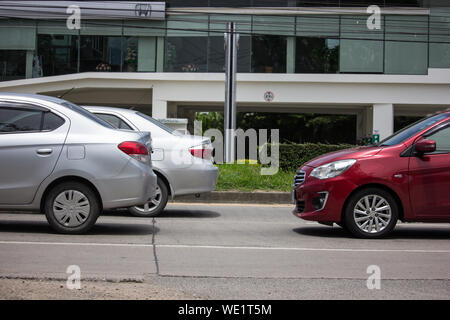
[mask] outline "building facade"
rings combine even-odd
[[[0,91],[39,93],[58,96],[65,93],[64,98],[80,104],[89,104],[138,107],[159,119],[180,117],[192,120],[196,111],[223,111],[224,95],[224,34],[227,22],[236,22],[239,35],[237,90],[237,111],[302,112],[357,115],[357,138],[377,133],[383,138],[392,133],[394,115],[423,115],[450,107],[450,9],[445,1],[387,0],[360,1],[332,0],[317,1],[265,0],[209,0],[187,1],[176,0],[163,2],[131,2],[126,6],[85,1],[40,1],[40,9],[30,1],[0,1]],[[76,4],[81,8],[80,28],[69,28],[67,19],[71,16],[66,7]],[[51,15],[45,14],[49,8],[56,11]]]

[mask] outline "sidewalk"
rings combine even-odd
[[[198,197],[194,195],[189,195],[177,196],[172,202],[174,203],[183,202],[216,203],[244,203],[267,204],[291,204],[291,198],[289,192],[250,192],[228,191],[214,191],[214,192],[202,194]]]

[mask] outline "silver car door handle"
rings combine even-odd
[[[39,149],[35,152],[37,152],[37,154],[42,155],[50,155],[53,151],[53,149]]]

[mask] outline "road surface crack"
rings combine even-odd
[[[153,217],[152,222],[152,240],[153,254],[155,263],[156,271],[156,275],[158,276],[160,275],[159,268],[159,264],[156,249],[156,219],[157,218]]]

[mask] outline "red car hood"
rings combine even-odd
[[[315,158],[311,160],[304,164],[304,165],[312,167],[316,167],[335,161],[347,159],[360,159],[366,157],[370,157],[380,152],[384,148],[375,146],[371,146],[369,147],[360,147],[348,149],[341,150],[323,155]]]

